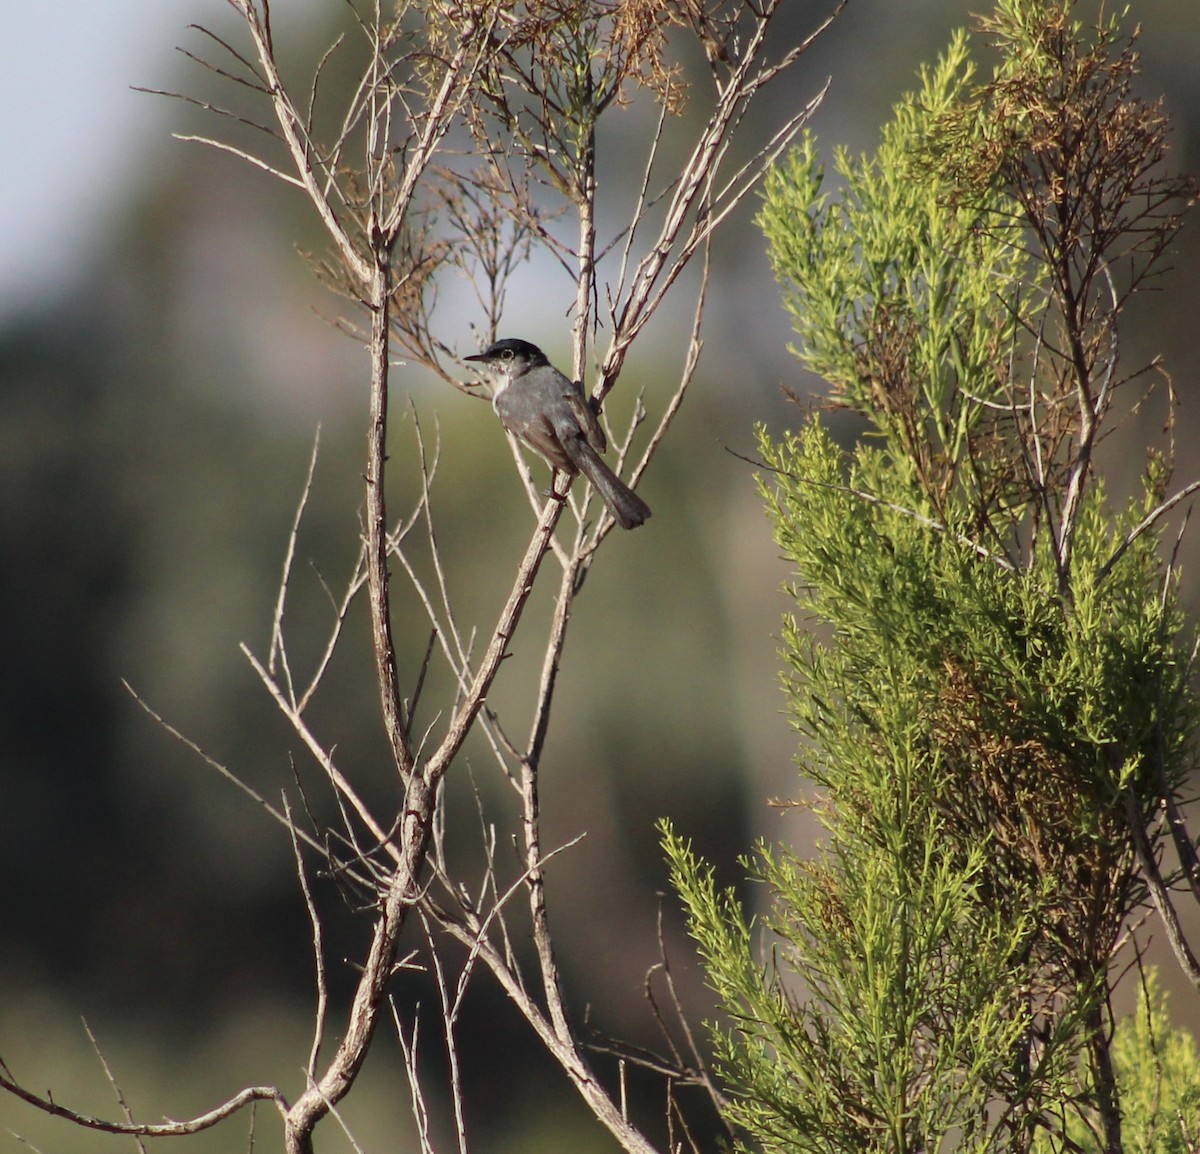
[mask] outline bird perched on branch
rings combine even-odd
[[[643,524],[651,515],[650,507],[612,471],[600,455],[606,448],[606,439],[595,412],[580,383],[570,380],[555,368],[537,346],[521,339],[507,338],[498,341],[479,354],[464,359],[484,365],[493,386],[493,407],[505,429],[539,453],[552,466],[572,476],[581,473],[590,481],[619,525],[628,530]]]

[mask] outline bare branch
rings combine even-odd
[[[1194,987],[1200,991],[1200,962],[1191,949],[1157,862],[1131,789],[1125,789],[1124,796],[1128,827],[1142,872],[1155,907],[1162,921],[1170,945],[1181,968]]]
[[[282,826],[289,827],[287,815],[273,807],[261,795],[225,766],[210,755],[194,741],[186,736],[168,722],[147,703],[128,682],[123,680],[122,684],[142,709],[168,734],[201,758],[207,764],[265,811],[271,818]],[[297,831],[302,840],[312,848],[321,850],[320,844],[309,835]]]
[[[285,795],[282,799],[284,812],[288,820],[296,867],[297,876],[310,922],[317,998],[314,1019],[313,1038],[306,1068],[307,1079],[310,1083],[315,1080],[317,1065],[324,1036],[328,1007],[328,988],[326,975],[322,926],[308,882],[300,846],[300,839]]]
[[[134,1118],[132,1112],[106,1058],[103,1053],[96,1037],[85,1018],[83,1028],[94,1051],[101,1064],[106,1078],[113,1092],[126,1123],[134,1123]],[[143,1139],[144,1135],[135,1135],[135,1142],[138,1149],[144,1154],[146,1149]]]
[[[305,123],[294,107],[275,61],[269,30],[269,6],[263,3],[261,18],[253,0],[227,0],[243,16],[254,45],[264,81],[271,95],[272,104],[299,179],[346,265],[364,286],[370,282],[371,268],[365,257],[359,253],[327,196],[327,186],[323,186],[313,165],[315,151],[305,130]]]
[[[645,473],[696,375],[711,267],[709,241],[801,128],[824,93],[787,120],[745,162],[730,164],[732,140],[756,95],[807,49],[808,40],[768,62],[766,29],[783,0],[747,0],[719,19],[725,38],[718,52],[707,17],[674,11],[632,36],[622,22],[639,14],[598,4],[572,14],[488,2],[385,9],[380,0],[349,6],[350,34],[368,57],[332,117],[322,109],[342,35],[326,50],[297,100],[275,48],[270,0],[227,0],[245,23],[246,53],[207,31],[221,65],[184,53],[212,73],[270,105],[269,127],[197,99],[181,98],[281,142],[284,160],[205,136],[182,136],[235,155],[306,194],[333,249],[318,259],[318,273],[370,317],[344,324],[367,348],[370,384],[362,544],[344,588],[328,594],[334,617],[311,676],[294,667],[288,643],[300,531],[314,490],[320,435],[316,437],[284,550],[265,663],[240,647],[272,699],[312,757],[337,812],[329,822],[295,777],[311,832],[299,828],[286,793],[278,809],[138,701],[162,726],[235,784],[288,831],[311,934],[317,997],[303,1093],[291,1104],[273,1088],[249,1088],[200,1119],[155,1125],[87,1119],[23,1092],[19,1096],[93,1128],[144,1136],[192,1133],[263,1097],[280,1109],[287,1154],[312,1154],[315,1126],[338,1109],[360,1073],[385,1005],[390,1005],[409,1077],[421,1148],[432,1153],[432,1120],[418,1080],[418,1025],[390,995],[411,910],[418,908],[437,983],[460,1154],[468,1149],[457,1030],[467,990],[484,963],[587,1103],[628,1154],[653,1154],[653,1145],[627,1117],[623,1060],[615,1090],[601,1085],[570,1022],[545,896],[546,865],[576,839],[544,852],[538,783],[575,598],[613,519],[604,512],[591,521],[591,493],[557,472],[546,500],[520,454],[517,464],[537,520],[490,633],[460,622],[431,496],[441,448],[439,429],[431,453],[413,409],[419,492],[402,521],[388,517],[389,414],[399,350],[459,390],[453,340],[433,333],[443,274],[467,275],[491,335],[502,319],[510,277],[535,246],[551,254],[572,281],[573,370],[578,380],[599,361],[594,397],[601,401],[615,385],[628,351],[692,259],[703,252],[699,291],[678,385],[663,399],[640,394],[616,452],[618,470],[635,461],[634,482]],[[400,799],[382,812],[373,790],[338,763],[307,709],[331,669],[354,600],[364,591],[380,716]],[[501,772],[520,796],[520,829],[497,830],[477,793],[486,865],[471,890],[451,873],[455,832],[440,808],[445,779],[477,721]],[[633,215],[608,245],[598,242],[597,121],[639,90],[662,102]],[[526,744],[511,740],[488,701],[548,553],[559,563],[558,596],[544,626],[541,671],[532,690]],[[314,849],[369,922],[370,945],[357,962],[349,1008],[335,1030],[331,1025],[326,930],[303,856]],[[666,120],[685,96],[664,56],[666,30],[691,24],[714,67],[710,109],[681,172],[659,179]],[[400,563],[431,626],[405,637],[389,566]],[[524,889],[541,979],[526,986],[513,948],[527,916],[513,898]],[[603,358],[591,346],[600,327],[601,263],[611,259],[617,279],[604,289],[612,332]],[[466,946],[467,956],[455,972],[437,948],[435,926]],[[453,679],[444,703],[424,704],[443,662]],[[494,849],[511,838],[520,860],[498,875]],[[475,160],[450,134],[473,133]],[[450,895],[443,910],[428,897],[435,885]],[[557,532],[568,502],[576,523]],[[648,444],[639,431],[652,412]],[[409,539],[420,522],[424,541]]]
[[[518,567],[516,578],[467,695],[456,710],[449,729],[442,742],[426,763],[425,773],[434,782],[445,773],[465,740],[496,674],[533,588],[533,583],[545,554],[550,547],[550,538],[561,514],[562,502],[552,498],[545,503],[540,521]]]
[[[400,1046],[410,1092],[411,1112],[417,1127],[418,1139],[422,1154],[435,1154],[430,1135],[430,1126],[428,1105],[422,1087],[418,1066],[419,1040],[419,1016],[414,1012],[411,1030],[407,1036],[395,1000],[390,1001],[395,1030]]]
[[[371,357],[371,381],[367,468],[366,557],[368,592],[377,678],[385,731],[389,741],[395,766],[402,778],[408,779],[414,771],[413,755],[408,740],[409,727],[399,689],[395,645],[392,633],[388,567],[389,543],[385,490],[385,464],[387,457],[388,398],[390,363],[389,354],[389,314],[391,291],[390,267],[386,257],[376,264],[370,286],[372,329],[369,348]]]
[[[288,587],[300,525],[310,494],[319,450],[320,430],[318,426],[314,441],[307,473],[288,538],[275,608],[267,665],[268,670],[274,677],[277,663],[282,669],[288,699],[295,705],[295,693],[290,669],[288,665],[282,627]]]
[[[245,150],[216,139],[192,134],[172,133],[174,138],[181,141],[200,143],[218,150],[227,152],[240,158],[270,175],[296,187],[303,187],[301,182],[291,175],[271,165]]]
[[[84,1128],[108,1133],[148,1137],[175,1137],[193,1134],[206,1130],[229,1118],[246,1106],[258,1101],[272,1101],[282,1113],[287,1109],[286,1098],[274,1087],[248,1087],[210,1111],[187,1120],[156,1123],[143,1123],[132,1121],[118,1122],[75,1111],[61,1105],[48,1098],[32,1093],[17,1082],[6,1063],[0,1060],[0,1088],[46,1114],[67,1120]]]
[[[515,1006],[525,1018],[549,1053],[554,1057],[596,1117],[612,1134],[628,1154],[658,1154],[654,1147],[638,1129],[631,1124],[597,1078],[577,1046],[559,1036],[552,1022],[519,983],[503,957],[488,940],[477,938],[470,928],[450,920],[442,920],[439,924],[466,945],[478,945],[479,955]]]
[[[388,845],[388,836],[348,780],[337,767],[330,752],[325,750],[295,706],[291,704],[284,692],[251,651],[242,643],[240,649],[292,727],[308,747],[314,758],[340,796],[346,799],[367,828],[382,846]],[[283,824],[288,824],[285,816],[272,811]]]
[[[1139,524],[1129,531],[1124,539],[1111,556],[1099,569],[1095,577],[1096,584],[1102,583],[1131,545],[1139,538],[1151,529],[1170,511],[1200,490],[1200,479],[1188,484],[1153,509]]]

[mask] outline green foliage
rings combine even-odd
[[[995,912],[964,919],[963,909],[978,909],[986,851],[979,846],[968,863],[955,862],[939,840],[937,815],[926,811],[922,825],[915,813],[902,814],[886,845],[838,840],[830,847],[830,860],[819,865],[762,848],[754,875],[769,888],[774,912],[762,925],[772,944],[772,962],[765,968],[759,963],[754,936],[732,894],[717,892],[711,875],[669,830],[667,840],[676,884],[687,905],[713,987],[734,1021],[734,1029],[715,1031],[720,1070],[738,1091],[728,1113],[768,1151],[937,1148],[947,1133],[961,1131],[964,1149],[986,1149],[990,1140],[979,1124],[992,1083],[1009,1079],[1024,1027],[1008,1010],[1019,989],[991,979],[1023,951],[1033,927],[1029,919],[1006,920]],[[809,994],[804,1002],[796,1000],[795,976],[802,978]]]
[[[1013,571],[978,553],[972,543],[905,513],[913,488],[883,452],[866,446],[846,455],[816,421],[800,435],[761,447],[779,482],[767,497],[781,546],[805,579],[793,592],[805,613],[833,627],[834,645],[821,645],[794,618],[784,625],[793,714],[808,743],[801,757],[806,774],[830,792],[841,819],[848,807],[867,831],[894,820],[892,792],[921,795],[941,816],[940,843],[958,842],[964,864],[981,841],[990,845],[987,900],[1016,915],[1038,902],[1044,925],[1038,956],[1061,971],[1053,986],[1069,985],[1080,961],[1107,949],[1141,888],[1132,873],[1121,791],[1131,784],[1152,805],[1164,770],[1176,786],[1183,776],[1190,712],[1185,665],[1173,642],[1182,622],[1172,602],[1159,597],[1160,565],[1149,538],[1139,538],[1101,582],[1095,578],[1141,513],[1138,507],[1121,516],[1106,515],[1103,488],[1093,488],[1081,522],[1069,611],[1064,611],[1054,567],[1042,553],[1039,564]],[[921,750],[919,779],[909,769],[913,744]],[[1086,894],[1076,884],[1081,868],[1090,876]]]
[[[1136,1013],[1119,1024],[1112,1052],[1122,1087],[1126,1149],[1131,1154],[1188,1154],[1196,1149],[1200,1128],[1200,1058],[1194,1038],[1184,1031],[1172,1028],[1168,1015],[1166,994],[1160,994],[1154,971],[1147,973]]]
[[[761,221],[775,269],[785,282],[784,306],[804,329],[805,342],[798,355],[809,367],[845,394],[849,404],[868,409],[878,401],[870,374],[863,373],[865,351],[857,348],[857,337],[874,325],[876,313],[895,314],[894,327],[912,336],[910,352],[932,373],[924,395],[931,416],[940,415],[948,399],[952,349],[959,349],[965,371],[973,380],[988,364],[990,329],[1012,326],[985,275],[960,277],[958,269],[935,257],[939,247],[961,260],[975,242],[969,217],[940,211],[936,182],[913,178],[913,143],[922,139],[931,109],[944,110],[960,97],[971,75],[964,36],[958,36],[936,69],[923,73],[922,91],[905,98],[885,132],[877,156],[854,161],[839,148],[834,167],[846,185],[842,200],[833,202],[823,190],[825,176],[811,132],[768,181]],[[964,332],[958,322],[979,321]]]
[[[1012,211],[1003,192],[992,192],[970,207],[950,208],[951,188],[925,160],[929,133],[966,97],[973,72],[964,35],[958,35],[935,68],[922,71],[920,90],[901,101],[874,157],[852,160],[842,149],[836,153],[835,168],[845,187],[840,201],[823,192],[825,177],[811,133],[767,182],[761,221],[776,272],[784,287],[784,303],[804,340],[797,353],[804,365],[831,383],[838,402],[872,417],[918,472],[931,499],[938,503],[956,486],[958,464],[984,456],[969,450],[1003,436],[1010,423],[1005,409],[991,407],[1003,399],[1019,318],[1011,303],[1037,275],[1022,249],[980,226],[998,213]],[[967,484],[1005,487],[1007,476],[983,467]],[[991,453],[996,465],[1006,464],[1007,453]]]
[[[1154,1044],[1128,1025],[1110,1046],[1110,963],[1125,926],[1147,896],[1132,836],[1183,783],[1198,723],[1173,575],[1163,568],[1155,528],[1167,469],[1152,456],[1141,496],[1114,506],[1091,457],[1119,381],[1114,325],[1124,299],[1104,269],[1107,252],[1130,254],[1120,222],[1159,229],[1142,250],[1153,255],[1176,221],[1125,211],[1137,181],[1112,182],[1106,166],[1113,157],[1158,154],[1160,126],[1127,94],[1128,53],[1108,61],[1116,32],[1108,25],[1086,45],[1065,4],[1002,0],[982,25],[1003,53],[993,81],[977,84],[963,34],[898,107],[874,156],[834,161],[844,190],[833,200],[809,136],[768,183],[761,219],[806,367],[830,381],[833,402],[866,420],[866,437],[847,450],[818,418],[780,440],[759,432],[770,480],[762,489],[780,548],[798,574],[783,634],[788,699],[824,840],[811,860],[763,846],[745,866],[764,888],[766,912],[756,926],[672,830],[664,840],[711,982],[732,1024],[714,1030],[721,1068],[733,1093],[729,1113],[754,1143],[769,1151],[1120,1150],[1123,1093],[1130,1149],[1164,1149],[1162,1102],[1185,1102],[1195,1081],[1161,1079],[1156,1100],[1139,1065]],[[1071,101],[1105,117],[1091,172],[1052,135],[1055,122],[1076,130]],[[1036,170],[1078,217],[1059,237],[1040,215],[1046,190],[1018,177]],[[1158,1070],[1183,1070],[1181,1040],[1154,1051]],[[955,163],[987,154],[1004,135],[1004,163]],[[1003,99],[1009,119],[997,130],[993,115]],[[1083,221],[1118,223],[1088,234]]]
[[[1014,572],[903,510],[913,479],[872,446],[847,455],[815,421],[801,435],[761,446],[779,481],[768,497],[780,545],[805,578],[793,591],[806,619],[785,622],[790,704],[803,743],[802,772],[823,789],[816,807],[828,839],[815,863],[762,848],[752,869],[771,897],[762,928],[773,945],[771,965],[756,965],[752,934],[678,842],[670,843],[677,879],[721,1003],[735,1015],[737,1030],[719,1035],[723,1071],[740,1092],[731,1115],[770,1150],[934,1149],[952,1140],[959,1150],[1003,1149],[1047,1115],[1067,1115],[1080,1097],[1075,1067],[1089,1035],[1110,952],[1126,915],[1144,896],[1129,847],[1121,791],[1130,784],[1151,805],[1163,765],[1181,775],[1189,713],[1183,665],[1172,648],[1179,613],[1158,597],[1159,567],[1152,545],[1140,539],[1100,583],[1094,579],[1141,510],[1105,517],[1102,488],[1093,490],[1076,554],[1074,611],[1064,613],[1051,563]],[[832,629],[832,642],[819,642],[809,630],[814,619]],[[1003,1125],[983,1121],[998,1099],[1006,1104]],[[784,995],[799,979],[809,995],[800,1003]],[[1129,756],[1116,764],[1105,753],[1117,741]]]
[[[1123,1135],[1126,1154],[1192,1154],[1200,1137],[1200,1056],[1192,1035],[1171,1025],[1166,994],[1160,990],[1155,970],[1145,972],[1136,1012],[1118,1023],[1111,1051],[1121,1090]],[[1067,1133],[1078,1149],[1087,1152],[1101,1152],[1094,1134],[1077,1116],[1067,1119]],[[1034,1146],[1036,1154],[1049,1154],[1059,1148],[1043,1134]]]

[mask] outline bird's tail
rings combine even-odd
[[[571,454],[576,465],[592,484],[619,525],[627,530],[641,526],[651,515],[651,508],[621,480],[590,445],[581,438],[574,442],[575,453]]]

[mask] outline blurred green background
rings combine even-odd
[[[53,6],[7,5],[0,17],[0,411],[0,762],[6,797],[0,812],[0,1054],[21,1080],[76,1108],[115,1116],[117,1108],[79,1018],[87,1018],[134,1110],[149,1118],[200,1111],[250,1082],[300,1087],[313,1001],[309,931],[286,836],[139,709],[122,680],[184,733],[273,799],[310,767],[237,647],[241,641],[265,657],[286,537],[319,424],[322,452],[299,546],[290,620],[297,661],[311,660],[328,620],[321,579],[338,589],[356,557],[366,401],[366,357],[330,323],[345,307],[315,283],[302,254],[324,245],[303,199],[231,157],[170,139],[170,131],[221,130],[181,104],[131,92],[131,85],[192,91],[208,83],[171,46],[201,47],[189,21],[236,35],[219,0],[66,0]],[[803,843],[812,831],[767,800],[797,792],[775,640],[787,573],[770,540],[749,467],[727,450],[750,452],[755,421],[779,431],[801,418],[780,388],[813,389],[786,351],[790,335],[748,207],[718,244],[700,378],[643,488],[656,517],[638,534],[613,534],[588,580],[572,627],[542,780],[547,845],[587,836],[554,864],[550,895],[571,992],[601,1030],[653,1043],[642,991],[662,909],[676,974],[697,1020],[709,1006],[666,883],[652,823],[668,815],[734,883],[737,857],[760,835]],[[491,627],[532,521],[506,447],[489,409],[424,376],[399,374],[392,447],[397,512],[414,499],[412,411],[442,452],[434,500],[461,622]],[[945,0],[856,0],[767,103],[781,117],[833,78],[814,125],[825,147],[871,148],[892,103],[978,4]],[[484,975],[469,1003],[463,1047],[477,1151],[611,1148]],[[1162,354],[1180,394],[1179,477],[1200,472],[1197,324],[1200,235],[1193,225],[1178,241],[1174,273],[1133,309],[1121,337],[1129,365]],[[1142,94],[1166,97],[1178,171],[1200,171],[1200,8],[1191,0],[1134,0],[1130,20],[1144,24]],[[360,613],[315,714],[341,760],[390,798]],[[382,1035],[345,1116],[366,1151],[409,1149],[411,1129],[395,1038]],[[503,331],[539,342],[565,366],[571,288],[558,272],[538,266],[522,277]],[[672,313],[640,340],[612,403],[619,413],[639,387],[661,401],[683,356],[684,328]],[[546,586],[492,698],[515,733],[522,733],[550,594]],[[0,1097],[0,1150],[23,1148],[9,1130],[57,1153],[112,1148],[117,1140],[81,1133]],[[283,49],[306,63],[326,40],[342,6],[311,1],[275,7]],[[1161,434],[1162,412],[1151,407],[1108,447],[1110,462],[1137,472],[1140,445]],[[428,633],[399,579],[398,633],[410,684]],[[469,352],[479,317],[466,294],[448,294],[438,324]],[[777,30],[780,47],[808,31],[828,5],[794,0]],[[354,958],[364,927],[324,891],[341,950]],[[487,805],[512,809],[480,744],[470,760]],[[432,989],[420,986],[433,1093],[439,1064]],[[463,765],[450,802],[451,823],[476,823]],[[1188,606],[1200,595],[1194,533],[1182,549]],[[240,1122],[188,1148],[241,1148]],[[1196,1000],[1167,968],[1181,1019],[1196,1021]],[[257,1139],[277,1149],[278,1126],[264,1112]],[[339,1148],[336,1124],[327,1123],[320,1148]],[[640,173],[607,169],[618,189]]]

